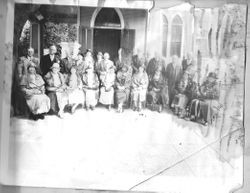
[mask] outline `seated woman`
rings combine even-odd
[[[120,113],[123,112],[123,107],[124,103],[128,103],[129,99],[130,92],[131,80],[131,74],[129,70],[129,67],[125,65],[123,65],[122,69],[119,71],[118,71],[115,83],[115,98],[118,105],[118,109],[116,110]]]
[[[54,63],[51,68],[51,71],[50,71],[46,74],[44,78],[46,83],[46,86],[47,94],[51,101],[51,106],[50,113],[52,114],[56,114],[61,118],[63,118],[64,109],[65,107],[68,103],[68,94],[67,96],[65,81],[63,75],[58,71],[60,71],[60,67],[58,63]]]
[[[191,116],[190,119],[199,121],[203,124],[206,125],[211,124],[216,117],[220,108],[220,105],[218,101],[219,99],[219,87],[218,85],[216,73],[212,72],[210,72],[207,78],[200,88],[200,99],[195,99],[191,102],[190,109],[191,113],[190,111]]]
[[[83,74],[82,78],[83,84],[83,88],[85,95],[86,110],[89,110],[89,108],[93,111],[96,105],[98,100],[99,86],[99,80],[95,72],[93,67],[89,66],[87,69],[85,74]]]
[[[181,118],[184,118],[186,113],[186,107],[188,102],[188,98],[185,92],[186,90],[188,79],[188,74],[186,74],[184,73],[182,78],[181,78],[180,82],[177,87],[176,92],[179,93],[175,95],[173,100],[171,106],[174,110],[174,113]]]
[[[85,97],[84,93],[82,89],[82,82],[80,77],[77,72],[77,68],[76,66],[72,66],[70,72],[70,74],[68,78],[67,83],[68,89],[67,87],[68,97],[68,103],[71,107],[71,111],[72,115],[74,113],[76,108],[80,105],[84,106],[85,102]]]
[[[140,112],[142,109],[142,105],[145,101],[146,99],[146,95],[148,84],[148,77],[146,72],[145,71],[144,65],[140,65],[142,66],[139,66],[138,72],[135,73],[132,78],[132,90],[131,95],[132,93],[133,109],[134,111],[138,110]]]
[[[147,100],[147,107],[148,107],[152,110],[157,110],[160,112],[162,111],[163,103],[162,93],[164,85],[164,83],[162,75],[161,68],[158,68],[154,74],[154,75],[149,83],[148,89]]]
[[[110,57],[109,53],[105,52],[107,53],[104,53],[103,58],[104,58],[101,62],[99,68],[99,73],[100,77],[101,75],[106,73],[109,69],[113,67],[114,68],[115,68],[114,63],[109,59]]]
[[[115,104],[114,103],[114,88],[113,88],[115,80],[115,72],[114,67],[110,67],[106,73],[100,76],[100,95],[99,102],[104,105],[107,105],[108,109],[111,110],[111,105]]]
[[[50,100],[45,94],[45,87],[44,85],[45,83],[40,75],[36,74],[36,65],[32,63],[31,62],[27,69],[27,74],[22,76],[20,83],[21,89],[21,90],[24,94],[27,104],[31,112],[31,117],[35,120],[40,119],[44,119],[44,115],[43,114],[48,112],[50,109]]]

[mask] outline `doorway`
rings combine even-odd
[[[117,52],[121,45],[121,31],[122,27],[121,20],[122,15],[119,16],[117,10],[113,8],[101,8],[97,13],[94,22],[93,44],[93,48],[95,52],[108,52],[110,55],[110,59],[113,60],[118,56]]]
[[[121,35],[121,30],[113,29],[94,29],[94,50],[97,52],[101,52],[103,53],[108,52],[110,55],[110,59],[113,60],[116,58],[117,58],[117,54],[119,47],[120,49]]]

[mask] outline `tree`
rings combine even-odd
[[[43,32],[44,30],[43,36],[44,46],[47,47],[52,44],[59,44],[62,42],[75,42],[77,37],[77,29],[76,24],[61,23],[57,23],[49,21],[50,22],[46,22],[43,26]]]

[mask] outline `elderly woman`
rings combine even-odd
[[[217,76],[215,72],[210,72],[207,78],[201,86],[200,89],[200,99],[194,99],[191,103],[190,112],[191,110],[191,115],[190,119],[193,120],[197,120],[201,122],[202,124],[206,125],[211,124],[216,117],[220,108],[220,105],[218,101],[219,99],[219,88],[217,80]]]
[[[94,68],[90,66],[91,67],[87,68],[86,72],[82,77],[83,85],[83,89],[85,94],[86,110],[89,110],[89,108],[93,111],[97,103],[99,90],[99,80],[95,72],[94,73]]]
[[[118,105],[118,109],[116,110],[120,113],[123,112],[123,107],[124,103],[128,102],[130,93],[131,80],[132,76],[129,70],[129,67],[125,65],[123,65],[122,69],[119,71],[118,71],[115,83],[115,95],[116,101]]]
[[[158,67],[158,68],[154,74],[150,82],[149,82],[147,98],[147,105],[151,110],[155,110],[157,109],[160,113],[162,110],[163,103],[162,94],[164,93],[162,93],[164,86],[164,81],[162,76],[161,67]]]
[[[67,87],[68,97],[68,103],[71,107],[71,113],[73,114],[78,106],[80,105],[84,106],[85,102],[85,97],[84,93],[82,89],[82,82],[80,77],[77,72],[77,68],[76,66],[72,66],[70,72],[70,74],[68,78],[67,83],[68,89]]]
[[[110,56],[109,53],[105,52],[107,53],[104,53],[104,57],[103,55],[104,58],[101,64],[101,70],[102,68],[101,73],[102,73],[105,72],[103,73],[108,72],[106,71],[112,67],[115,67],[113,62],[110,60]]]
[[[65,81],[63,75],[59,72],[60,70],[60,66],[58,63],[54,63],[52,66],[50,71],[46,74],[44,78],[47,85],[46,86],[47,94],[49,97],[51,101],[51,106],[50,113],[55,114],[56,114],[61,118],[63,118],[64,109],[65,107],[68,103],[68,94],[67,96]]]
[[[100,76],[100,97],[99,102],[104,105],[107,105],[108,109],[111,110],[111,105],[115,104],[114,103],[114,88],[113,88],[115,80],[115,72],[114,67],[110,67],[106,73]]]
[[[132,78],[132,96],[133,106],[133,110],[136,111],[136,110],[140,112],[142,109],[142,105],[145,101],[146,99],[146,95],[148,84],[148,78],[147,74],[144,69],[144,66],[142,65],[138,68],[138,72],[135,73]]]
[[[26,100],[26,102],[31,112],[31,117],[35,120],[39,119],[44,119],[44,115],[43,114],[48,112],[50,109],[50,100],[45,94],[45,87],[44,85],[45,83],[40,75],[36,74],[36,65],[32,63],[31,62],[27,69],[27,74],[22,76],[20,84],[22,92],[23,92]]]

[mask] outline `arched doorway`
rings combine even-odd
[[[117,14],[119,13],[113,8],[103,8],[99,10],[94,19],[94,23],[93,24],[94,30],[93,47],[94,51],[98,52],[100,51],[104,53],[104,52],[108,52],[110,54],[110,58],[113,59],[117,57],[117,52],[121,45],[121,29],[123,28],[123,24],[121,21],[121,13]]]

